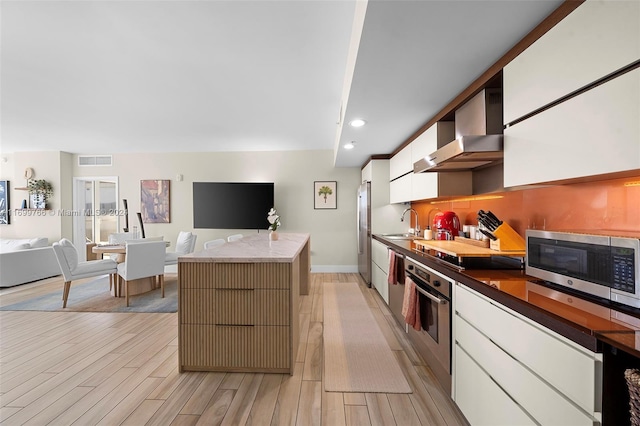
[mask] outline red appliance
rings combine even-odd
[[[434,238],[437,240],[453,240],[455,236],[458,236],[461,229],[460,221],[455,212],[449,211],[435,213],[433,221],[433,226]]]

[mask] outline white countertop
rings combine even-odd
[[[179,257],[178,262],[213,262],[236,263],[252,262],[259,263],[291,263],[302,250],[311,236],[307,233],[284,233],[278,232],[280,238],[276,241],[270,241],[268,232],[263,233],[255,234],[246,236],[239,240],[225,243],[223,245]]]

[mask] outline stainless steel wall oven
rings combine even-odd
[[[405,262],[405,271],[407,276],[416,284],[420,314],[421,330],[415,330],[409,326],[409,336],[420,354],[430,366],[432,371],[447,393],[451,393],[451,294],[454,281],[431,268],[407,258]]]

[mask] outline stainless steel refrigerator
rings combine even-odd
[[[368,286],[371,287],[371,186],[370,182],[365,182],[358,188],[357,213],[357,233],[358,255],[358,269],[360,274]]]

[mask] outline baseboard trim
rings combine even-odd
[[[358,265],[311,265],[311,273],[358,273]]]

